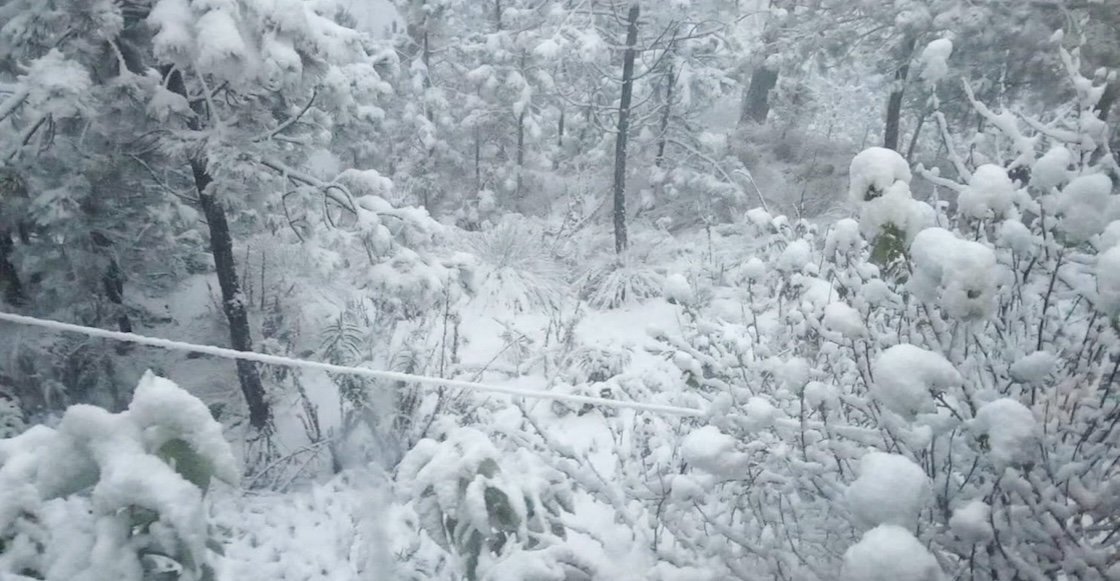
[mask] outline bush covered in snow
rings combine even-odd
[[[211,539],[203,497],[213,478],[236,484],[241,474],[220,427],[204,404],[172,383],[149,372],[142,378],[127,410],[116,415],[90,405],[71,406],[55,428],[38,425],[15,437],[0,442],[0,574],[14,579],[139,581],[167,576],[185,581],[216,579],[211,557],[222,548]]]

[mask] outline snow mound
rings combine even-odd
[[[665,281],[664,288],[664,295],[666,299],[673,301],[679,304],[687,304],[692,302],[694,295],[690,283],[683,274],[675,273],[668,276]]]
[[[1008,249],[1020,255],[1029,257],[1034,255],[1038,243],[1028,227],[1021,222],[1016,220],[1007,220],[1000,224],[997,234],[997,243],[1000,247]]]
[[[844,303],[829,303],[825,308],[823,322],[825,327],[841,334],[846,338],[853,339],[867,336],[868,330],[859,312],[854,308]]]
[[[972,544],[982,543],[992,538],[993,530],[989,521],[990,506],[980,500],[974,500],[954,510],[949,522],[949,526],[954,534],[963,541]]]
[[[878,452],[870,452],[861,459],[858,478],[848,487],[845,497],[855,525],[866,530],[886,524],[909,528],[915,527],[920,513],[926,507],[932,497],[931,483],[923,469],[911,460],[901,455]]]
[[[920,56],[922,68],[921,78],[931,84],[939,81],[947,75],[949,70],[948,60],[953,52],[953,44],[951,40],[942,38],[930,42],[923,50]]]
[[[1005,397],[982,405],[978,411],[971,427],[974,432],[987,437],[987,443],[993,463],[1000,466],[1018,465],[1031,460],[1034,456],[1037,431],[1037,424],[1032,411],[1019,402]]]
[[[699,469],[714,474],[720,474],[727,470],[737,456],[735,451],[736,441],[733,437],[723,433],[714,426],[706,426],[690,433],[684,440],[682,444],[682,455],[685,461]]]
[[[1083,242],[1102,232],[1110,221],[1110,212],[1112,183],[1110,178],[1103,174],[1078,176],[1062,190],[1057,199],[1058,209],[1061,215],[1059,226],[1071,242],[1078,243]]]
[[[923,230],[913,240],[910,249],[914,273],[907,286],[920,300],[931,302],[938,300],[949,316],[966,319],[983,318],[991,315],[995,307],[997,287],[996,283],[997,261],[993,250],[984,244],[961,239],[948,230],[934,227]]]
[[[942,355],[908,344],[900,344],[887,349],[878,355],[872,363],[872,370],[875,380],[871,388],[872,397],[890,410],[911,420],[919,413],[932,413],[936,411],[932,394],[963,383],[963,378],[951,363]]]
[[[1120,220],[1114,220],[1107,225],[1100,235],[1095,245],[1098,251],[1102,252],[1110,249],[1120,244]]]
[[[1052,353],[1045,351],[1036,351],[1015,361],[1010,367],[1009,371],[1012,378],[1016,381],[1022,383],[1037,384],[1043,382],[1051,372],[1057,362],[1057,357]]]
[[[754,430],[764,429],[770,427],[773,423],[777,410],[768,400],[755,396],[750,398],[744,407],[744,411],[749,429]]]
[[[845,218],[837,221],[829,231],[826,237],[825,250],[825,255],[833,255],[837,253],[844,255],[850,255],[859,250],[861,246],[862,239],[858,222],[851,218]]]
[[[749,282],[757,282],[763,279],[766,273],[766,265],[762,260],[757,257],[752,257],[746,261],[741,268],[742,274]]]
[[[860,541],[845,552],[841,578],[845,581],[941,581],[944,577],[936,559],[910,532],[900,527],[891,525],[882,525],[864,534]]]
[[[896,151],[880,147],[871,147],[856,155],[851,162],[849,175],[850,185],[849,194],[853,202],[862,203],[880,195],[897,182],[911,183],[912,176],[909,166],[904,158]]]
[[[1099,255],[1096,266],[1097,294],[1097,308],[1108,315],[1115,316],[1120,313],[1120,246],[1116,246]]]
[[[983,164],[974,171],[967,187],[961,192],[958,198],[958,207],[961,213],[976,219],[997,218],[1004,217],[1011,208],[1015,192],[1014,184],[1003,167],[992,164]]]
[[[1060,186],[1068,181],[1071,174],[1069,170],[1070,165],[1074,163],[1074,156],[1066,147],[1056,146],[1043,155],[1033,166],[1030,181],[1030,186],[1044,190]]]
[[[779,256],[776,265],[779,271],[787,273],[802,271],[806,265],[810,263],[812,254],[810,245],[808,241],[802,239],[798,239],[789,243]]]

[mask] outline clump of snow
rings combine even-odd
[[[750,257],[742,267],[742,274],[749,282],[757,282],[763,279],[766,273],[766,265],[762,260],[757,257]]]
[[[1010,375],[1013,380],[1023,383],[1036,384],[1042,383],[1053,370],[1058,358],[1055,355],[1047,351],[1036,351],[1023,357],[1012,363],[1009,369]]]
[[[858,310],[844,303],[836,302],[827,305],[824,312],[823,321],[825,327],[841,334],[846,338],[852,339],[864,337],[869,333]]]
[[[781,382],[784,387],[794,390],[799,390],[809,381],[811,370],[811,365],[805,358],[799,357],[792,357],[777,364],[773,369],[776,379]]]
[[[845,552],[841,578],[845,581],[941,581],[944,577],[936,559],[907,529],[892,525],[882,525],[871,530],[864,534],[860,541]]]
[[[970,217],[978,219],[995,218],[1000,218],[1006,215],[1011,208],[1015,192],[1014,184],[1003,167],[992,164],[984,164],[977,168],[973,173],[968,185],[960,194],[957,201],[960,212]]]
[[[777,410],[770,402],[763,398],[756,396],[749,399],[743,408],[748,429],[755,430],[760,430],[770,427],[773,423]]]
[[[853,202],[861,203],[882,195],[889,188],[897,182],[910,183],[912,176],[909,166],[903,157],[896,151],[880,147],[872,147],[861,152],[854,157],[850,165],[849,179],[850,183],[849,194]]]
[[[1106,174],[1091,174],[1077,177],[1061,190],[1057,198],[1058,211],[1062,214],[1059,225],[1069,241],[1076,243],[1083,242],[1103,232],[1111,217],[1109,212],[1112,201],[1111,193],[1112,187],[1111,179]]]
[[[737,464],[741,453],[735,452],[736,440],[732,437],[722,432],[714,426],[709,425],[698,429],[688,434],[681,445],[682,456],[686,462],[701,470],[713,474],[722,474]]]
[[[996,258],[993,250],[984,244],[961,239],[947,230],[940,228],[927,228],[918,234],[910,246],[914,274],[908,284],[910,289],[919,299],[931,302],[940,298],[940,304],[950,316],[967,319],[987,317],[993,312],[996,300]]]
[[[1033,256],[1037,248],[1038,243],[1028,227],[1018,220],[1006,220],[1000,224],[997,234],[997,243],[1000,247],[1009,249],[1019,255],[1028,257]]]
[[[810,408],[817,408],[821,406],[828,408],[834,408],[839,404],[840,398],[840,390],[835,386],[816,381],[812,381],[805,385],[803,394],[806,406]]]
[[[1032,168],[1030,183],[1032,187],[1044,190],[1060,186],[1069,180],[1071,173],[1069,168],[1074,162],[1074,156],[1068,149],[1062,146],[1055,146],[1035,162]]]
[[[990,523],[990,506],[979,500],[973,500],[962,506],[955,509],[949,521],[949,525],[953,533],[964,542],[971,544],[984,543],[993,537],[993,529]]]
[[[963,377],[944,356],[909,344],[901,344],[888,348],[873,359],[872,370],[875,379],[870,390],[872,397],[887,408],[905,418],[912,419],[919,413],[933,413],[936,409],[932,394],[963,383]]]
[[[920,57],[922,68],[921,78],[931,84],[941,81],[948,73],[949,67],[947,62],[953,52],[953,44],[951,40],[943,38],[930,42],[923,50]]]
[[[862,284],[859,291],[859,298],[868,305],[873,306],[880,305],[887,301],[893,296],[893,292],[883,279],[873,278]]]
[[[683,274],[675,273],[666,277],[664,287],[664,295],[667,299],[680,304],[688,304],[692,302],[694,295],[690,283]]]
[[[771,225],[773,221],[773,217],[763,209],[759,207],[750,209],[746,213],[746,219],[759,231],[766,231]]]
[[[811,262],[811,248],[809,242],[803,239],[798,239],[789,243],[779,256],[776,265],[779,271],[787,273],[802,271],[806,265]]]
[[[860,460],[859,476],[847,489],[845,497],[855,525],[867,530],[885,524],[909,528],[915,527],[920,513],[928,504],[932,496],[931,482],[923,469],[905,456],[880,452],[870,452]]]
[[[1095,245],[1099,252],[1103,252],[1120,244],[1120,220],[1114,220],[1107,225],[1098,238]]]
[[[1002,466],[1007,465],[1019,465],[1034,458],[1034,447],[1037,436],[1037,424],[1032,412],[1020,402],[1007,398],[1000,398],[980,406],[970,428],[977,434],[986,436],[991,458],[995,464]]]
[[[851,218],[843,218],[834,223],[826,236],[825,247],[825,255],[832,255],[838,253],[844,255],[850,255],[860,249],[862,241],[859,223]]]
[[[1095,268],[1097,287],[1097,300],[1096,307],[1102,312],[1110,316],[1120,315],[1120,246],[1114,246],[1098,256]]]

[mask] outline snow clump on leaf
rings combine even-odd
[[[883,525],[869,531],[862,537],[860,541],[845,552],[841,578],[845,581],[941,581],[944,577],[936,559],[908,530],[894,525]]]
[[[912,419],[919,413],[931,413],[936,411],[932,394],[963,383],[963,377],[943,355],[909,344],[900,344],[887,349],[873,360],[872,369],[875,380],[871,388],[871,396],[887,408],[905,418]]]
[[[928,504],[933,495],[929,479],[922,468],[904,456],[879,452],[870,452],[860,460],[859,476],[847,489],[846,498],[854,523],[865,530],[886,524],[914,528],[921,512]]]

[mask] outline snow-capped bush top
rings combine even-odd
[[[1075,161],[1072,153],[1066,148],[1062,146],[1055,146],[1037,160],[1032,169],[1030,181],[1030,186],[1045,190],[1060,186],[1069,180],[1071,173],[1069,168]]]
[[[887,523],[913,529],[921,512],[928,504],[932,497],[931,483],[923,469],[905,456],[880,452],[870,452],[860,460],[858,477],[846,490],[846,499],[855,524],[867,530]]]
[[[884,525],[867,532],[858,543],[845,552],[841,579],[845,581],[941,581],[944,577],[937,560],[911,532],[901,527],[893,525]]]
[[[1117,316],[1120,312],[1120,246],[1114,246],[1098,256],[1095,270],[1097,281],[1097,309],[1110,316]]]
[[[992,314],[995,304],[997,261],[993,250],[984,244],[959,238],[950,231],[936,227],[923,230],[915,238],[910,247],[913,269],[913,274],[908,286],[915,295],[925,301],[939,300],[942,307],[950,316],[964,319],[983,318]]]
[[[1018,465],[1034,458],[1038,426],[1032,412],[1020,402],[1007,398],[1001,398],[983,405],[978,411],[972,423],[972,427],[975,432],[986,436],[991,458],[997,466]]]
[[[936,411],[932,394],[962,384],[963,379],[954,366],[943,355],[909,344],[900,344],[883,351],[873,360],[872,367],[875,380],[872,386],[871,395],[888,409],[906,418],[913,418],[916,414]]]
[[[1061,214],[1060,227],[1070,242],[1078,243],[1083,242],[1102,232],[1110,221],[1116,217],[1115,199],[1111,196],[1112,180],[1106,174],[1091,174],[1077,177],[1066,186],[1057,197],[1058,210]]]
[[[958,198],[958,208],[961,213],[971,218],[982,219],[992,217],[1003,218],[1012,207],[1012,203],[1015,192],[1015,188],[1005,169],[997,165],[991,164],[980,165],[974,172],[967,187],[960,194]]]
[[[953,50],[953,42],[946,38],[931,41],[923,50],[920,57],[922,68],[921,78],[931,84],[939,81],[947,75],[949,69],[948,62]]]
[[[899,181],[909,184],[912,179],[911,171],[905,159],[896,151],[880,147],[872,147],[861,152],[854,157],[850,165],[850,183],[849,194],[853,202],[860,203],[882,195],[889,187]]]

